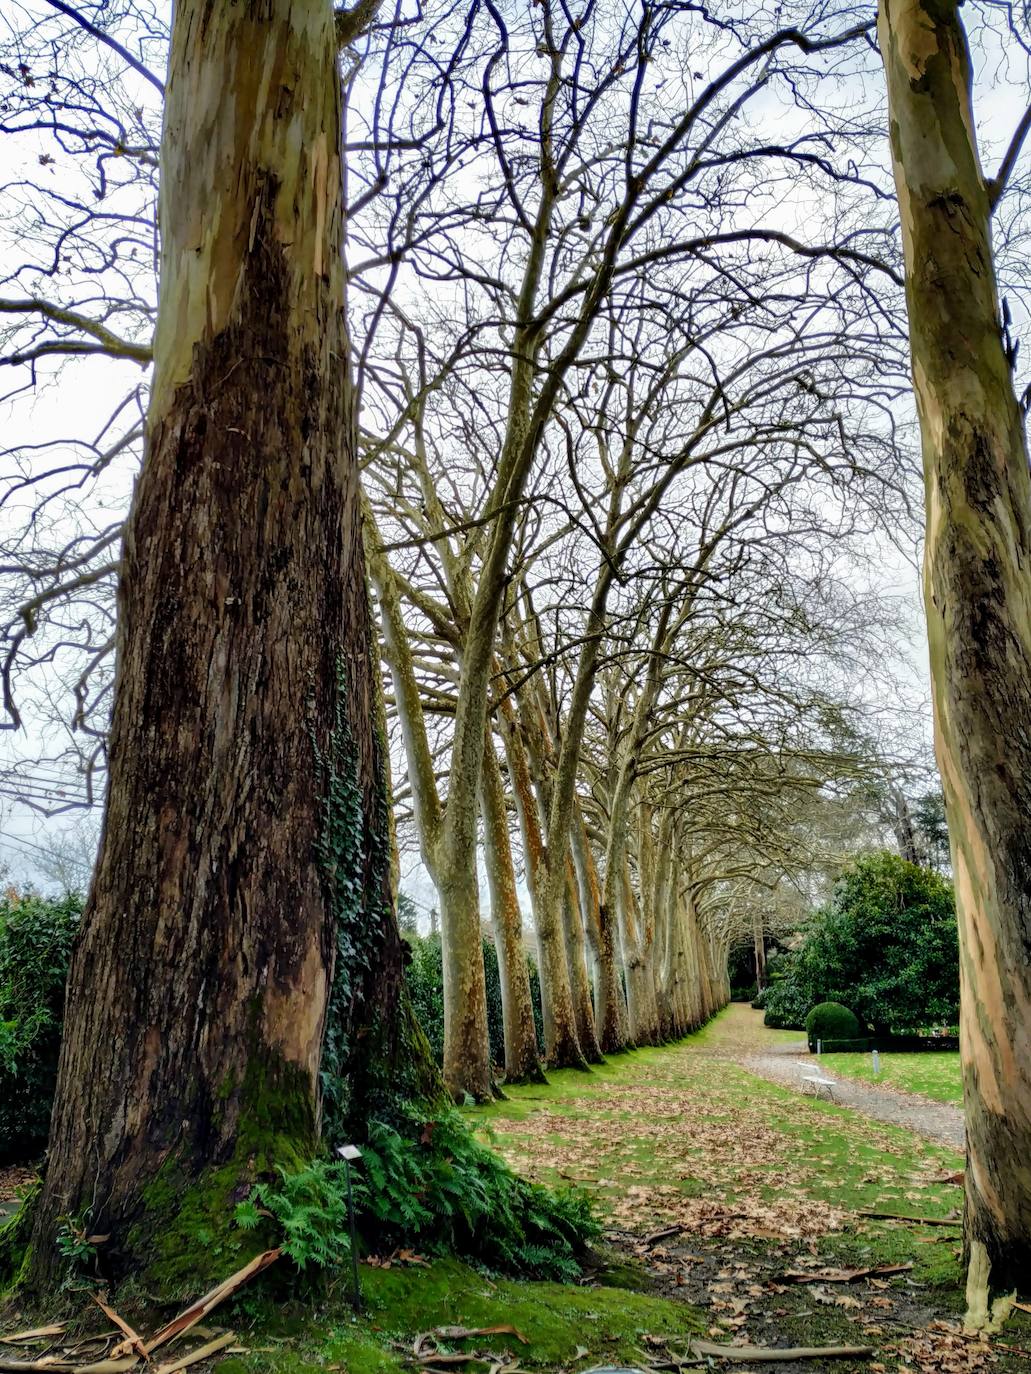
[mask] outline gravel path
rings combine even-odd
[[[803,1038],[768,1031],[764,1028],[761,1013],[740,1004],[732,1004],[715,1023],[705,1045],[705,1052],[734,1062],[763,1078],[802,1093],[804,1075],[815,1071],[817,1061],[807,1052]],[[836,1102],[872,1119],[903,1127],[936,1143],[946,1145],[962,1153],[965,1147],[965,1131],[962,1110],[957,1106],[938,1102],[926,1097],[831,1074],[835,1081],[834,1098]]]
[[[922,1096],[831,1075],[835,1082],[833,1100],[872,1119],[904,1127],[932,1141],[963,1151],[965,1144],[963,1112],[954,1105],[938,1102]],[[757,1075],[801,1092],[803,1075],[814,1072],[816,1066],[812,1056],[773,1052],[743,1056],[737,1062]]]

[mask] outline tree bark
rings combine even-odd
[[[921,430],[926,492],[925,592],[935,713],[936,749],[946,797],[960,932],[961,966],[961,1036],[968,1149],[965,1232],[974,1323],[986,1318],[987,1290],[1022,1287],[1031,1268],[1031,852],[1031,486],[1024,430],[1002,335],[990,237],[990,191],[981,172],[973,129],[970,57],[956,2],[931,5],[893,0],[880,6],[879,32],[888,85],[891,144],[903,237],[913,370]]]
[[[489,1045],[485,972],[483,963],[474,823],[472,856],[456,861],[455,852],[444,844],[445,808],[441,805],[412,654],[396,580],[373,525],[372,513],[366,502],[366,537],[371,575],[380,605],[385,661],[390,670],[404,742],[415,819],[422,858],[434,884],[440,907],[445,1015],[444,1080],[452,1096],[460,1102],[467,1096],[483,1102],[494,1094]],[[476,806],[465,790],[453,785],[447,806]]]
[[[444,1016],[445,1027],[443,1072],[445,1084],[456,1101],[489,1102],[495,1095],[488,1033],[485,970],[483,963],[478,874],[473,849],[473,864],[457,861],[454,853],[444,851],[439,861],[436,884],[439,899],[442,943]]]
[[[766,938],[761,917],[757,910],[753,918],[753,942],[756,984],[757,993],[762,991],[766,986],[767,979]]]
[[[590,1063],[602,1063],[603,1059],[596,1032],[595,1017],[586,957],[586,941],[574,866],[571,857],[567,861],[567,878],[563,911],[564,938],[578,1041],[584,1058]]]
[[[505,1073],[507,1082],[544,1081],[540,1063],[528,966],[522,940],[522,915],[518,899],[503,781],[492,734],[486,737],[481,787],[481,805],[483,816],[486,864],[491,897],[491,916],[499,967],[505,1047]]]
[[[359,520],[344,305],[340,156],[341,110],[332,7],[328,0],[268,0],[261,6],[177,0],[162,148],[160,300],[146,450],[125,537],[107,807],[98,864],[73,960],[46,1179],[34,1226],[29,1283],[42,1287],[64,1275],[54,1241],[63,1216],[109,1237],[98,1250],[104,1272],[113,1278],[146,1267],[155,1286],[176,1287],[175,1244],[189,1283],[196,1283],[196,1238],[178,1234],[190,1191],[204,1192],[224,1227],[249,1180],[311,1155],[320,1129],[320,1066],[335,1079],[334,1120],[363,1120],[384,1083],[384,1055],[403,1078],[425,1066],[404,1011],[401,946],[390,897],[389,833]],[[352,1075],[359,1036],[365,1069]]]
[[[611,918],[602,908],[600,882],[581,810],[578,804],[575,809],[572,833],[572,848],[579,886],[581,905],[585,915],[585,924],[594,964],[594,996],[595,1024],[599,1048],[604,1055],[626,1049],[628,1035],[626,1005],[617,964],[616,947],[616,932]]]
[[[528,883],[533,898],[544,1031],[546,1063],[554,1067],[587,1067],[578,1041],[562,927],[555,909],[544,906],[541,895],[547,876],[544,841],[538,805],[531,778],[521,725],[510,700],[502,702],[500,718],[506,755],[522,836]]]

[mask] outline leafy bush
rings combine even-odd
[[[764,1024],[772,1028],[800,1030],[804,1029],[805,1019],[815,1000],[806,984],[796,976],[795,955],[789,954],[780,959],[778,974],[763,993]]]
[[[863,1029],[858,1019],[850,1009],[836,1002],[825,1002],[817,1005],[807,1015],[805,1025],[810,1051],[816,1051],[818,1041],[822,1041],[829,1052],[831,1045],[844,1045],[859,1041],[863,1034]]]
[[[0,1163],[23,1162],[40,1153],[46,1143],[55,1084],[64,1008],[64,993],[72,947],[82,908],[81,898],[70,894],[55,900],[11,891],[0,899]]]
[[[406,975],[412,1004],[438,1064],[442,1064],[444,1031],[442,951],[439,934],[422,937],[409,933],[407,938],[411,953]],[[487,1000],[488,1028],[492,1060],[496,1064],[504,1064],[503,1015],[499,966],[495,947],[491,939],[483,938],[483,951]],[[538,973],[535,963],[528,957],[528,968],[539,1044],[543,1044],[543,1024]]]
[[[439,936],[420,937],[409,934],[407,938],[412,957],[406,968],[406,979],[413,1009],[426,1035],[437,1063],[442,1065],[443,1057],[444,1013],[443,1002],[442,948]]]
[[[449,1110],[424,1117],[414,1116],[396,1123],[371,1122],[361,1164],[352,1174],[359,1231],[374,1238],[378,1250],[406,1244],[431,1254],[460,1254],[505,1271],[563,1281],[579,1275],[578,1257],[598,1231],[587,1196],[575,1190],[552,1191],[520,1179],[498,1156],[477,1142],[456,1110]],[[344,1164],[316,1161],[295,1175],[281,1174],[280,1184],[258,1184],[236,1210],[236,1220],[245,1228],[258,1226],[267,1218],[275,1222],[283,1249],[303,1271],[309,1264],[324,1269],[342,1263],[350,1255]]]
[[[851,1007],[862,1022],[873,1027],[881,1042],[892,1031],[913,1031],[933,1025],[954,1025],[958,1018],[958,943],[953,889],[942,877],[886,852],[860,859],[839,881],[830,905],[812,916],[802,947],[779,961],[780,976],[766,998],[767,1025],[799,1027],[810,1009],[820,1002],[835,1001]]]

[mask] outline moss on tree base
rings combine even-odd
[[[30,1187],[22,1197],[19,1209],[0,1228],[0,1299],[4,1298],[18,1287],[23,1280],[28,1263],[30,1237],[36,1205],[41,1191],[41,1185],[38,1181]]]

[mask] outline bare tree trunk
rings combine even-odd
[[[528,880],[534,904],[546,1063],[555,1067],[586,1067],[577,1035],[561,919],[554,906],[547,906],[542,898],[542,889],[547,879],[542,828],[521,726],[510,701],[506,699],[501,710],[502,730],[511,781],[521,828]]]
[[[638,1046],[657,1044],[660,1038],[651,945],[642,926],[636,906],[636,898],[630,881],[628,867],[624,857],[620,899],[620,925],[626,986],[630,1034],[633,1043]]]
[[[393,573],[376,533],[372,513],[365,503],[365,533],[371,576],[380,603],[385,662],[389,665],[403,737],[414,812],[422,859],[436,887],[440,909],[445,1013],[444,1078],[450,1093],[459,1101],[468,1095],[481,1102],[493,1096],[487,1015],[486,986],[482,950],[474,820],[471,858],[456,862],[454,850],[444,846],[444,812],[437,788],[432,755],[401,600]],[[454,788],[447,805],[476,807],[476,796],[470,798],[466,789]]]
[[[922,434],[926,493],[925,587],[938,759],[945,792],[955,881],[961,952],[961,1033],[968,1151],[965,1230],[971,1322],[986,1320],[989,1291],[1023,1286],[1031,1269],[1031,871],[1031,486],[1024,430],[1001,332],[990,236],[991,187],[982,175],[973,134],[970,58],[956,2],[928,6],[916,0],[906,5],[882,3],[878,27],[888,83],[892,151],[902,224],[914,381]]]
[[[921,857],[911,810],[907,799],[901,789],[893,786],[889,791],[889,798],[892,806],[891,823],[900,857],[913,864],[920,864]]]
[[[442,854],[437,872],[442,944],[445,1037],[444,1044],[444,1082],[457,1102],[469,1097],[478,1102],[491,1100],[495,1096],[487,1024],[486,984],[482,953],[478,874],[475,863],[456,862],[454,853]],[[470,949],[476,952],[476,958],[470,958]]]
[[[522,916],[519,904],[502,776],[492,735],[487,733],[481,787],[481,805],[483,814],[486,863],[491,896],[491,913],[499,968],[504,1030],[506,1080],[510,1082],[543,1081],[544,1076],[540,1065],[527,960],[522,941]]]
[[[628,1033],[626,1003],[619,974],[616,950],[616,931],[611,917],[602,907],[599,879],[582,814],[577,806],[572,830],[572,848],[580,890],[580,897],[594,965],[594,994],[595,1024],[599,1048],[604,1055],[626,1049]]]
[[[111,1277],[145,1269],[153,1286],[175,1288],[181,1265],[196,1284],[196,1236],[182,1234],[193,1194],[213,1227],[230,1228],[234,1198],[249,1180],[310,1156],[320,1131],[319,1065],[336,1080],[335,1119],[363,1119],[394,1070],[394,1090],[425,1068],[404,1024],[401,947],[391,902],[389,836],[363,560],[344,318],[339,86],[330,0],[269,0],[261,7],[177,0],[162,151],[160,301],[145,459],[133,501],[124,549],[107,809],[98,865],[73,960],[46,1179],[34,1227],[30,1282],[43,1287],[63,1272],[53,1240],[64,1215],[109,1238],[99,1247],[103,1268]],[[358,1035],[365,1069],[354,1075]]]
[[[757,992],[761,992],[766,987],[766,960],[765,937],[762,921],[758,912],[756,912],[753,919],[753,937],[756,983]]]
[[[596,1032],[594,1011],[586,959],[586,943],[574,868],[571,857],[567,862],[567,877],[563,916],[565,944],[578,1041],[584,1058],[590,1063],[600,1063],[603,1059]]]

